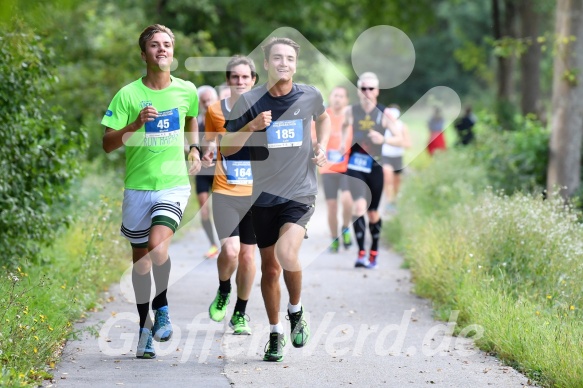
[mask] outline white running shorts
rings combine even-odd
[[[181,221],[185,209],[191,192],[191,185],[186,185],[173,188],[155,191],[125,189],[122,210],[122,224],[120,230],[120,234],[125,237],[133,244],[142,244],[148,242],[150,230],[153,218],[168,220],[170,225],[174,222],[178,225]],[[168,226],[175,231],[175,228]]]

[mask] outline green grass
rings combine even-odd
[[[460,152],[448,152],[435,158],[427,169],[412,174],[404,184],[399,204],[399,215],[387,225],[387,237],[404,255],[413,275],[416,293],[433,300],[437,317],[443,319],[453,310],[459,310],[458,327],[476,324],[484,328],[484,335],[476,341],[483,349],[493,352],[506,362],[546,386],[569,387],[580,386],[583,379],[583,354],[580,350],[583,339],[583,290],[580,285],[583,274],[583,229],[579,220],[580,214],[559,202],[545,201],[538,197],[519,193],[509,196],[486,189],[488,182],[482,167],[472,165],[469,156]]]
[[[99,304],[100,293],[122,274],[129,251],[119,235],[119,225],[121,214],[121,188],[123,184],[115,175],[91,171],[89,177],[79,182],[77,201],[71,212],[72,222],[69,227],[61,231],[52,245],[43,252],[43,265],[32,266],[23,261],[20,267],[14,270],[4,269],[0,278],[0,360],[2,367],[0,378],[0,386],[37,386],[45,379],[51,378],[51,371],[58,359],[64,342],[73,333],[73,323],[84,316],[85,312]],[[106,196],[110,191],[116,193],[114,197]]]

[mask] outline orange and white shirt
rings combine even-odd
[[[340,146],[342,138],[342,125],[345,119],[345,114],[336,115],[329,107],[326,110],[331,120],[331,130],[326,152],[328,163],[324,166],[319,168],[319,174],[334,173],[343,173],[347,171],[347,168],[352,139],[352,126],[348,128],[347,138],[345,139],[344,154],[340,154]],[[315,125],[313,128],[313,137],[315,140]]]
[[[231,112],[227,104],[227,98],[216,102],[209,106],[206,113],[205,124],[205,139],[208,141],[217,141],[217,157],[214,180],[212,190],[213,192],[231,196],[252,196],[252,172],[249,157],[248,149],[244,147],[239,151],[233,155],[225,157],[220,153],[218,145],[220,136],[226,132],[225,126],[225,115]]]

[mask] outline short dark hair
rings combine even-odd
[[[231,74],[231,70],[235,67],[239,65],[248,65],[251,71],[252,78],[256,78],[257,76],[256,68],[253,60],[245,56],[239,55],[234,55],[229,61],[226,67],[226,78],[229,79]]]
[[[145,28],[140,35],[139,40],[139,45],[142,52],[146,52],[146,43],[152,39],[153,35],[160,32],[168,34],[172,41],[172,45],[174,46],[175,38],[173,33],[170,28],[160,24],[154,24]]]
[[[291,39],[287,38],[272,37],[266,44],[261,47],[263,51],[265,60],[269,60],[269,57],[271,49],[275,44],[283,44],[291,46],[295,50],[296,54],[296,58],[299,57],[300,47],[296,42]]]

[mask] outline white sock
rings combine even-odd
[[[302,306],[300,301],[297,305],[293,305],[289,303],[288,304],[288,309],[289,313],[296,313],[300,311],[301,311]]]
[[[270,325],[270,331],[271,333],[276,332],[282,334],[283,334],[283,327],[281,323],[278,323],[274,325]]]

